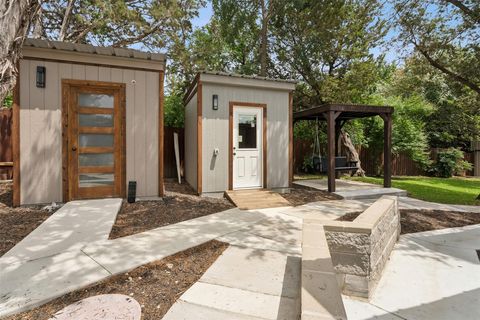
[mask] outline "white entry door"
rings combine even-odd
[[[262,157],[263,153],[263,134],[263,109],[254,107],[234,107],[233,112],[233,189],[252,188],[259,188],[263,187],[262,183],[263,179],[263,161]]]

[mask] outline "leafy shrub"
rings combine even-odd
[[[461,150],[454,148],[449,148],[449,149],[442,151],[438,153],[436,161],[430,171],[435,175],[447,178],[451,177],[455,174],[459,174],[463,171],[472,169],[472,165],[468,162],[464,160],[464,154]]]
[[[13,97],[12,92],[9,92],[6,97],[2,104],[1,103],[0,108],[3,107],[7,108],[11,108],[13,103]]]
[[[303,161],[302,168],[306,173],[312,172],[314,168],[313,163],[313,159],[312,155],[306,155]]]

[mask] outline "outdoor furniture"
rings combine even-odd
[[[358,171],[357,161],[348,161],[346,156],[339,156],[335,158],[335,171],[342,172],[350,172],[354,174]],[[326,157],[321,157],[313,156],[313,166],[315,171],[321,173],[328,173],[328,163]]]

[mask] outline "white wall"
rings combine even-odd
[[[21,204],[56,202],[62,201],[62,158],[61,79],[89,80],[126,83],[126,180],[137,180],[137,196],[158,196],[158,139],[159,73],[142,71],[64,63],[22,60],[20,64],[20,158]],[[46,87],[42,89],[35,86],[36,66],[46,66]]]
[[[287,188],[289,183],[289,152],[289,91],[224,85],[202,82],[203,110],[202,130],[203,138],[203,159],[202,192],[222,192],[228,189],[228,166],[229,118],[229,101],[267,104],[267,188]],[[217,94],[219,98],[219,110],[212,110],[212,94]],[[220,148],[218,157],[213,157],[214,148]]]

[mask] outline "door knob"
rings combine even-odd
[[[72,151],[76,151],[77,149],[76,145],[75,147],[74,145],[72,148]]]

